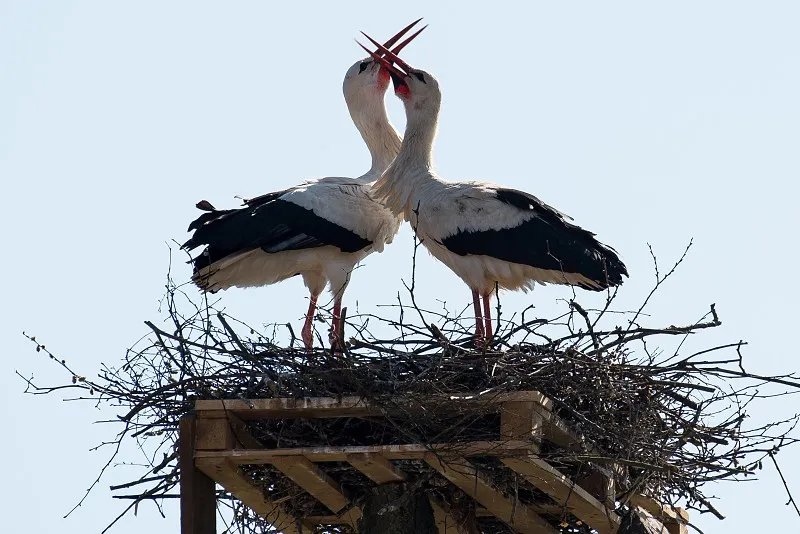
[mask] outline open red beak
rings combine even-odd
[[[401,59],[397,55],[401,50],[427,28],[427,25],[420,29],[400,43],[391,50],[389,48],[395,43],[413,27],[423,19],[420,18],[407,26],[387,41],[383,45],[376,41],[364,32],[360,32],[377,48],[377,52],[373,52],[359,42],[356,41],[372,58],[389,72],[396,89],[398,84],[405,85],[403,79],[408,73],[411,67]]]

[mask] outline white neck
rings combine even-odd
[[[371,169],[358,179],[366,181],[374,181],[382,174],[395,158],[400,150],[402,140],[399,134],[390,122],[387,113],[383,100],[379,103],[373,102],[361,107],[355,106],[351,108],[351,116],[369,150],[371,158]]]
[[[399,153],[392,163],[376,183],[374,189],[377,195],[394,214],[407,213],[415,207],[408,204],[413,192],[415,192],[425,181],[435,177],[432,152],[438,126],[438,109],[431,113],[410,113],[407,108],[407,124],[405,133]]]

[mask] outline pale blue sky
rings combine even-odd
[[[745,338],[751,369],[765,374],[798,369],[787,334],[796,330],[800,286],[794,279],[799,257],[796,234],[800,133],[799,4],[792,2],[674,2],[660,5],[638,2],[359,2],[135,2],[0,0],[0,176],[4,194],[0,219],[5,307],[0,329],[5,349],[0,365],[0,409],[7,425],[0,449],[8,464],[0,495],[7,532],[97,533],[122,507],[101,487],[71,519],[60,519],[90,483],[105,456],[87,452],[111,430],[91,423],[110,414],[48,398],[25,397],[13,370],[32,372],[43,382],[64,380],[19,334],[29,330],[87,375],[102,361],[113,362],[144,332],[143,319],[156,319],[168,259],[167,240],[183,241],[196,201],[205,198],[220,206],[235,205],[234,195],[250,196],[323,175],[360,175],[369,165],[365,148],[351,123],[340,92],[343,73],[361,55],[353,39],[362,28],[382,39],[421,15],[431,26],[404,54],[409,63],[437,74],[444,94],[436,161],[444,178],[492,180],[531,192],[572,216],[620,251],[632,274],[621,293],[619,307],[634,306],[653,283],[647,241],[665,261],[675,258],[692,236],[696,244],[687,262],[653,304],[653,325],[695,321],[715,301],[725,325],[694,342],[699,346]],[[693,517],[706,532],[750,533],[782,520],[799,525],[772,470],[766,467],[759,482],[717,488],[728,521]],[[410,268],[411,234],[405,228],[394,245],[359,269],[347,294],[348,304],[363,311],[393,300]],[[271,288],[224,293],[223,303],[231,314],[259,323],[294,321],[297,329],[308,302],[298,279]],[[418,286],[424,303],[444,299],[454,307],[468,304],[469,292],[451,273],[424,254],[420,258]],[[178,532],[177,508],[164,521],[147,506],[116,528],[116,533]],[[546,288],[529,295],[505,296],[506,311],[534,303],[545,317],[569,290]],[[779,456],[796,493],[800,495],[800,449]],[[797,410],[795,399],[756,408],[755,419]],[[389,96],[390,113],[400,129],[404,123],[401,106]],[[190,268],[180,263],[173,274],[185,280]],[[599,297],[580,295],[587,304]]]

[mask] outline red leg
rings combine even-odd
[[[307,351],[311,351],[313,348],[313,333],[312,324],[316,308],[317,300],[317,296],[311,295],[310,302],[303,329],[301,333],[303,342]]]
[[[341,297],[336,297],[334,302],[333,317],[333,323],[331,331],[331,346],[335,351],[339,351],[342,334],[341,327],[341,314],[342,302]]]
[[[483,296],[484,319],[485,323],[485,333],[487,342],[491,339],[493,334],[492,330],[491,311],[491,301],[490,296]]]
[[[482,345],[485,337],[484,332],[484,325],[482,316],[481,307],[479,296],[477,291],[474,289],[472,293],[473,297],[473,303],[476,323],[475,336],[475,342],[476,346]]]

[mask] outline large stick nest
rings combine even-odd
[[[120,431],[110,445],[116,449],[105,468],[112,466],[121,442],[134,439],[152,463],[131,483],[113,487],[115,497],[132,501],[120,516],[142,501],[159,503],[176,495],[178,478],[177,431],[179,418],[191,412],[196,399],[236,399],[359,396],[386,408],[385,418],[268,420],[249,423],[248,430],[267,447],[386,444],[435,444],[498,439],[498,415],[492,405],[502,392],[539,391],[553,400],[554,412],[582,437],[582,445],[568,450],[544,446],[540,455],[568,476],[576,477],[591,464],[613,468],[620,511],[633,494],[646,494],[665,502],[721,516],[706,494],[709,482],[750,479],[766,457],[797,440],[791,435],[796,418],[747,427],[747,409],[755,399],[789,393],[800,386],[795,376],[759,376],[745,371],[740,342],[706,348],[687,355],[679,352],[687,336],[721,324],[713,305],[702,320],[682,327],[652,328],[641,325],[646,303],[674,269],[662,277],[657,273],[655,287],[638,312],[611,315],[613,293],[602,310],[586,310],[573,299],[560,317],[530,319],[530,309],[504,321],[489,348],[474,349],[468,330],[471,320],[455,314],[420,310],[410,287],[410,305],[401,301],[389,309],[394,318],[363,315],[347,319],[348,346],[340,355],[321,349],[310,354],[298,349],[290,326],[252,328],[170,283],[166,297],[166,325],[147,324],[151,332],[129,350],[121,364],[104,366],[95,379],[82,376],[30,335],[38,350],[51,356],[71,377],[70,384],[41,388],[26,378],[30,391],[39,394],[68,389],[80,389],[78,397],[109,406],[119,414]],[[299,517],[329,514],[312,498],[268,466],[244,466],[269,497],[280,502]],[[501,467],[495,458],[473,459],[503,491],[524,502],[548,503],[547,496]],[[400,465],[413,483],[451,504],[466,498],[422,462],[408,460]],[[370,481],[346,464],[326,464],[325,470],[359,501]],[[270,532],[268,524],[234,501],[220,499],[234,509],[231,532]],[[486,401],[454,409],[450,395],[478,395]],[[564,513],[555,521],[572,533],[584,530]],[[509,532],[501,523],[481,520],[482,532]],[[279,346],[283,327],[289,332],[290,347]],[[678,348],[655,348],[660,337]],[[345,532],[347,527],[331,527],[320,532]],[[622,319],[611,329],[600,325]]]

